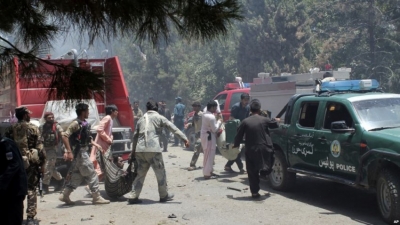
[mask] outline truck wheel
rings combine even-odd
[[[269,175],[269,183],[273,189],[280,191],[287,191],[291,189],[294,185],[296,180],[296,174],[287,171],[288,166],[285,158],[282,152],[278,151],[275,151],[275,158],[273,166],[272,171]]]
[[[400,179],[395,172],[387,169],[383,169],[380,174],[377,181],[377,199],[381,215],[386,222],[390,224],[394,223],[394,221],[400,220]]]

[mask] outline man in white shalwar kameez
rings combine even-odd
[[[216,148],[216,133],[221,125],[222,121],[221,118],[217,121],[214,115],[217,109],[218,105],[216,101],[210,101],[207,105],[207,111],[203,114],[202,121],[201,134],[200,132],[201,143],[203,150],[204,154],[203,167],[203,174],[205,179],[216,178],[216,177],[213,173],[213,164],[215,156]]]

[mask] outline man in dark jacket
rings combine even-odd
[[[174,108],[174,124],[177,128],[183,132],[184,128],[184,119],[185,109],[185,105],[182,104],[182,99],[181,97],[177,97],[176,100],[176,104]],[[179,146],[179,139],[176,135],[173,147],[174,146]],[[181,141],[181,146],[183,146],[183,144]]]
[[[261,111],[261,104],[257,99],[251,100],[250,106],[251,116],[243,120],[238,129],[238,131],[234,141],[234,147],[238,147],[243,139],[246,135],[245,143],[246,149],[245,156],[246,154],[246,166],[252,197],[256,198],[260,197],[259,190],[259,176],[261,171],[265,171],[268,175],[271,171],[273,163],[273,145],[269,133],[269,128],[277,128],[278,126],[276,119],[272,120],[266,117],[260,115]]]
[[[167,152],[168,143],[170,134],[170,131],[166,128],[164,128],[160,136],[160,146],[164,147],[163,148],[163,152]],[[166,103],[163,99],[159,104],[161,106],[158,111],[160,115],[164,116],[166,118],[170,121],[171,121],[171,114],[170,110],[166,107]]]
[[[0,137],[0,200],[0,218],[4,225],[11,225],[22,224],[23,218],[23,209],[24,207],[23,202],[27,193],[28,184],[27,183],[27,177],[20,151],[15,142],[10,139],[4,137]]]
[[[237,119],[241,121],[242,121],[249,116],[250,110],[249,103],[250,97],[248,93],[243,93],[242,95],[241,93],[241,98],[240,102],[237,103],[232,106],[231,111],[230,120]],[[231,160],[226,163],[224,170],[227,171],[233,171],[231,167],[236,161],[236,163],[240,171],[240,173],[245,173],[245,171],[243,168],[243,164],[241,158],[242,153],[240,153],[235,160]],[[240,150],[243,151],[243,150],[244,149]]]

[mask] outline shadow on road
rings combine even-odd
[[[288,198],[324,209],[331,212],[320,212],[320,214],[329,215],[333,215],[338,214],[346,216],[357,222],[365,224],[385,224],[382,220],[379,213],[375,194],[371,192],[350,187],[342,184],[309,177],[301,176],[298,175],[295,187],[289,192],[281,192],[274,190],[268,186],[267,181],[263,179],[260,182],[261,191],[262,190]],[[242,179],[241,183],[248,185],[248,178],[240,178]]]
[[[160,204],[182,204],[182,202],[170,201],[161,203],[160,201],[156,201],[149,199],[139,199],[142,200],[142,203],[138,204],[139,205],[145,205]]]
[[[92,204],[91,199],[89,200],[74,200],[70,199],[74,202],[74,205],[68,205],[64,203],[60,202],[60,204],[55,208],[65,208],[78,207],[83,206],[90,205]]]
[[[230,199],[242,201],[249,201],[258,202],[263,201],[270,197],[269,195],[263,195],[258,198],[253,198],[250,196],[241,196],[235,197],[232,195],[226,195],[228,199]]]

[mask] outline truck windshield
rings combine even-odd
[[[396,127],[400,127],[400,98],[385,98],[383,99],[372,99],[353,102],[353,104],[360,119],[360,121],[363,127],[368,130],[373,130],[388,129]]]

